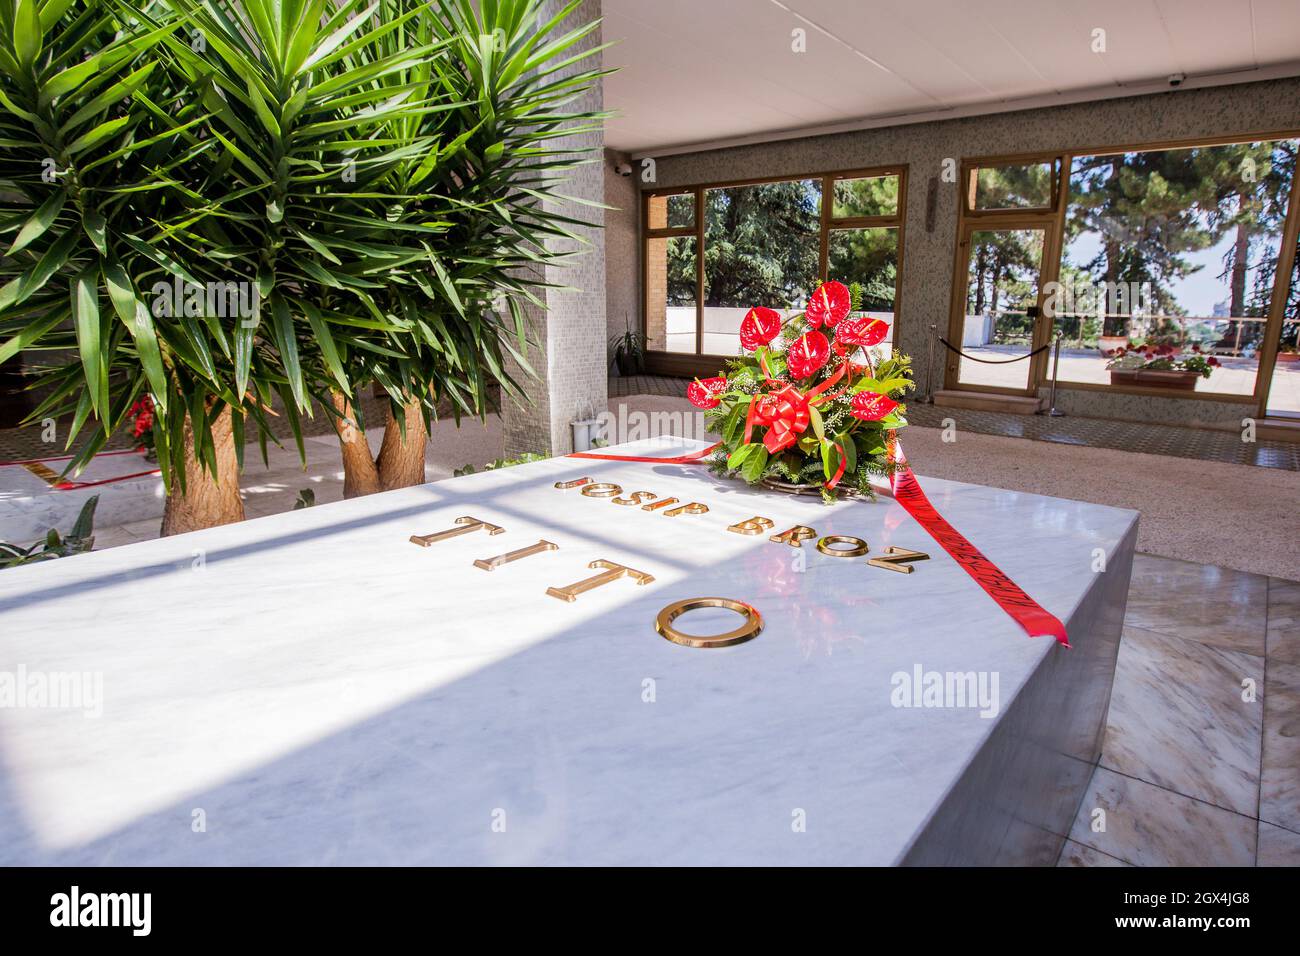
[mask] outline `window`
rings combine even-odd
[[[1293,418],[1300,417],[1300,246],[1294,252],[1288,293],[1282,311],[1282,320],[1275,361],[1267,399],[1265,405],[1266,414]]]
[[[968,210],[980,211],[1049,209],[1054,207],[1054,185],[1057,166],[1056,161],[1045,161],[1002,165],[977,166],[971,170],[967,201]]]
[[[750,306],[768,306],[789,315],[801,310],[824,277],[863,286],[863,310],[892,324],[896,305],[904,177],[901,169],[816,175],[761,183],[722,184],[646,195],[645,282],[647,348],[656,351],[725,356],[739,353],[739,325]]]
[[[1146,385],[1241,397],[1254,395],[1296,159],[1296,139],[1071,157],[1058,290],[1052,304],[1056,327],[1063,335],[1060,381],[1100,385]],[[1209,376],[1178,384],[1170,375],[1144,382],[1106,367],[1119,349],[1147,346],[1204,353],[1218,363]]]

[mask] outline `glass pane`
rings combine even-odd
[[[880,177],[851,179],[839,179],[834,182],[834,197],[832,217],[837,218],[896,215],[898,211],[899,176],[894,175]]]
[[[1296,155],[1296,141],[1278,141],[1074,158],[1070,172],[1066,231],[1059,285],[1048,291],[1056,327],[1064,333],[1061,381],[1246,395],[1253,395]],[[1120,348],[1164,348],[1157,367],[1145,367],[1134,353],[1114,366]],[[1180,369],[1181,363],[1198,351],[1214,360],[1208,377]]]
[[[863,313],[890,323],[890,336],[884,341],[885,348],[893,341],[894,305],[897,291],[898,229],[893,227],[876,228],[831,230],[829,234],[828,259],[828,278],[842,282],[847,285],[856,282],[862,287],[862,301]]]
[[[958,378],[961,383],[1012,389],[1025,389],[1028,385],[1029,360],[1025,358],[1030,350],[1035,320],[1028,310],[1037,303],[1045,232],[1041,229],[975,231],[971,237],[968,265],[965,319],[960,348],[972,358],[949,356],[959,362]]]
[[[648,350],[695,353],[697,268],[696,261],[696,236],[648,239],[646,286],[647,346]]]
[[[1051,203],[1052,162],[977,168],[975,172],[974,195],[974,208],[978,210],[1049,208]]]
[[[1292,272],[1278,352],[1266,407],[1267,413],[1290,416],[1300,416],[1300,255],[1297,255]]]
[[[691,228],[695,226],[694,193],[683,193],[663,196],[652,196],[649,200],[649,220],[648,229],[672,228]]]
[[[801,180],[705,190],[705,241],[704,353],[730,355],[739,352],[738,330],[742,317],[751,306],[765,306],[786,313],[801,308],[818,283],[821,180]]]

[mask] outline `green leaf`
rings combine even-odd
[[[16,0],[14,8],[12,25],[14,49],[21,64],[25,67],[32,67],[42,50],[43,38],[37,0]]]
[[[132,336],[155,402],[164,414],[167,408],[168,388],[160,348],[152,316],[144,304],[137,297],[126,271],[118,263],[105,263],[102,270],[111,301],[115,311]]]
[[[77,342],[92,408],[101,421],[105,420],[109,408],[108,391],[108,358],[105,353],[105,344],[98,301],[98,264],[86,267],[76,278],[73,289],[73,313]]]
[[[819,409],[811,405],[808,408],[810,421],[815,435],[819,441],[824,442],[826,437],[823,420]]]
[[[295,403],[299,409],[307,409],[306,387],[294,329],[293,319],[287,301],[281,296],[277,295],[272,298],[272,332]]]
[[[314,340],[320,348],[326,366],[346,395],[352,395],[352,389],[327,324],[316,307],[307,302],[301,300],[298,304],[306,316],[312,331]]]
[[[727,465],[730,470],[737,470],[756,450],[765,447],[758,443],[748,443],[741,446],[731,453],[728,458]]]
[[[105,217],[99,212],[94,210],[88,210],[83,213],[82,225],[85,232],[101,255],[107,255],[107,226]]]
[[[67,152],[71,155],[81,153],[98,145],[113,136],[134,119],[128,116],[110,120],[95,127],[72,142],[67,148]]]
[[[758,449],[745,459],[740,470],[743,478],[750,483],[755,483],[761,478],[766,470],[769,459],[769,454],[765,446],[758,444],[744,446]]]
[[[47,198],[24,225],[18,234],[8,252],[9,256],[25,248],[33,241],[44,233],[56,219],[66,200],[66,189],[59,188]]]

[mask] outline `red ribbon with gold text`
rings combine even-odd
[[[1061,621],[1036,602],[1000,569],[943,518],[921,489],[919,482],[907,463],[895,434],[891,433],[887,444],[889,456],[897,467],[890,477],[890,494],[925,530],[1030,637],[1051,635],[1064,646],[1069,647],[1067,632]],[[571,458],[668,464],[699,464],[723,444],[719,442],[700,451],[669,458],[616,455],[581,452],[569,454]]]

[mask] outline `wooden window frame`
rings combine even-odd
[[[902,282],[905,239],[908,167],[905,163],[881,166],[746,179],[650,189],[642,192],[641,221],[641,331],[648,341],[648,297],[649,253],[651,240],[690,236],[696,239],[696,313],[695,352],[646,351],[647,372],[669,375],[713,375],[729,357],[701,352],[704,332],[704,299],[705,245],[704,197],[708,190],[742,187],[782,182],[820,180],[822,192],[819,215],[819,234],[818,275],[825,278],[829,256],[829,236],[832,229],[895,228],[899,231],[894,303],[894,342],[898,341],[898,326],[901,319]],[[892,215],[857,217],[833,217],[833,191],[835,181],[843,179],[881,178],[896,175],[899,180],[897,208]],[[650,228],[650,203],[655,197],[693,194],[695,218],[694,226]]]
[[[1300,138],[1300,129],[1284,129],[1209,137],[1202,137],[963,158],[960,169],[963,193],[958,209],[949,328],[949,341],[958,332],[957,309],[964,308],[966,268],[963,243],[975,222],[984,228],[1023,227],[1024,223],[1050,223],[1039,282],[1040,315],[1047,284],[1058,281],[1064,249],[1070,170],[1076,157],[1141,152],[1153,152]],[[1214,402],[1255,406],[1257,418],[1267,419],[1267,399],[1272,380],[1300,224],[1300,158],[1293,176],[1263,339],[1254,389],[1250,395],[1198,391],[1185,396],[1170,394],[1168,390],[1104,384],[1060,382],[1063,389]],[[1053,182],[1053,207],[1030,209],[975,210],[967,207],[974,201],[974,170],[984,167],[1047,162],[1051,157],[1061,161]],[[958,364],[945,358],[943,386],[964,391],[1021,394],[1033,394],[1050,383],[1050,359],[1046,351],[1030,359],[1029,387],[1025,391],[957,384]],[[1031,349],[1050,339],[1048,324],[1041,322],[1031,344]],[[1290,415],[1279,420],[1295,421]]]

